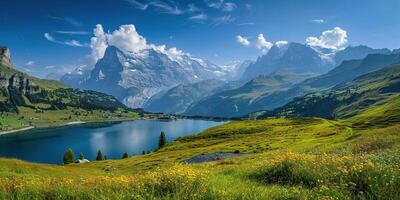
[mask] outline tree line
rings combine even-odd
[[[76,162],[75,154],[71,148],[68,148],[65,153],[63,159],[63,163],[66,164],[70,164]],[[160,149],[165,146],[167,142],[165,133],[163,132],[161,132],[158,141],[158,149]],[[97,161],[107,160],[107,156],[103,155],[101,151],[102,150],[98,150],[96,158],[96,162]],[[126,151],[124,154],[123,152],[122,159],[130,158],[129,157],[129,155]],[[79,158],[79,160],[84,160],[85,158],[84,154],[82,153],[80,153]],[[145,154],[147,153],[144,151],[142,151],[143,156]]]

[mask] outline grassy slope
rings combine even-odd
[[[297,98],[284,106],[269,112],[266,112],[261,118],[272,116],[303,117],[311,117],[338,118],[347,118],[358,114],[369,108],[382,105],[399,96],[400,86],[400,65],[392,65],[377,71],[363,75],[354,80],[337,86],[326,92],[314,93]]]
[[[347,120],[335,121],[317,118],[277,119],[233,122],[206,130],[200,134],[178,139],[160,150],[146,155],[135,156],[129,159],[94,162],[82,165],[56,166],[26,163],[18,160],[0,159],[0,179],[8,188],[19,184],[24,186],[13,190],[1,188],[11,194],[24,198],[26,194],[33,195],[35,190],[37,197],[45,197],[39,195],[61,195],[58,197],[94,198],[87,194],[94,194],[92,190],[96,189],[96,194],[100,194],[106,198],[127,198],[132,195],[139,199],[144,198],[168,198],[229,199],[303,199],[340,198],[395,199],[399,197],[400,173],[398,166],[400,159],[397,155],[400,151],[399,124],[387,120],[400,118],[399,108],[400,100],[398,98],[380,107],[367,110],[361,114]],[[237,149],[249,155],[232,159],[225,159],[211,163],[197,164],[189,166],[174,165],[183,160],[202,153],[223,152],[232,152]],[[48,179],[56,182],[56,187],[49,187]],[[125,187],[120,183],[127,183],[130,187]],[[82,181],[98,184],[83,184]],[[386,122],[382,126],[380,118]],[[4,181],[5,177],[13,179]],[[138,188],[142,183],[145,187]],[[364,121],[369,121],[366,127]],[[67,185],[68,180],[73,185]],[[108,177],[104,182],[104,176]]]
[[[127,111],[124,109],[118,109],[114,111],[107,109],[92,109],[92,110],[69,106],[65,109],[49,109],[51,106],[49,102],[33,103],[25,96],[23,96],[26,105],[22,106],[18,106],[19,113],[13,112],[0,112],[0,131],[5,131],[22,128],[32,125],[36,127],[43,127],[63,125],[69,122],[78,121],[116,121],[134,119],[139,118],[138,113],[131,111]],[[77,97],[81,97],[80,101],[82,102],[86,101],[96,103],[99,105],[104,104],[106,107],[114,104],[118,106],[115,98],[104,94],[93,92],[75,91],[75,95],[67,91],[70,87],[57,81],[41,79],[33,77],[14,69],[2,66],[0,66],[1,73],[6,74],[10,74],[19,77],[25,77],[47,92],[51,94],[48,100],[52,100],[59,101],[53,98],[60,98],[65,103],[69,103],[73,100],[77,99]],[[0,94],[0,101],[7,101],[9,97],[6,97]],[[66,92],[58,91],[65,88]]]

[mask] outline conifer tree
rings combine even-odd
[[[71,148],[68,148],[64,155],[64,156],[63,160],[64,164],[69,164],[74,162],[75,161],[75,157],[73,152]]]
[[[102,154],[101,150],[98,150],[97,154],[96,161],[100,161],[104,160],[104,158]]]
[[[129,156],[127,152],[125,152],[122,157],[123,159],[128,158],[129,158]]]
[[[160,149],[166,144],[166,137],[164,132],[161,132],[160,136],[159,137],[159,144],[158,142],[159,146],[159,150]]]

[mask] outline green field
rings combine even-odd
[[[12,159],[0,159],[0,198],[7,199],[400,199],[400,156],[400,125],[394,119],[400,119],[399,104],[400,98],[396,98],[386,104],[369,109],[357,116],[344,120],[329,120],[318,118],[275,119],[233,122],[212,128],[196,135],[180,138],[157,151],[148,154],[131,157],[127,159],[101,161],[78,165],[76,164],[61,166],[34,164]],[[236,152],[245,153],[245,156],[197,164],[183,164],[183,161],[196,155],[216,152]]]

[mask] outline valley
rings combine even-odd
[[[400,1],[350,0],[323,1],[319,0],[288,1],[192,0],[101,0],[97,1],[75,0],[42,1],[16,0],[1,2],[0,12],[0,200],[244,200],[400,200],[400,47],[399,33]]]

